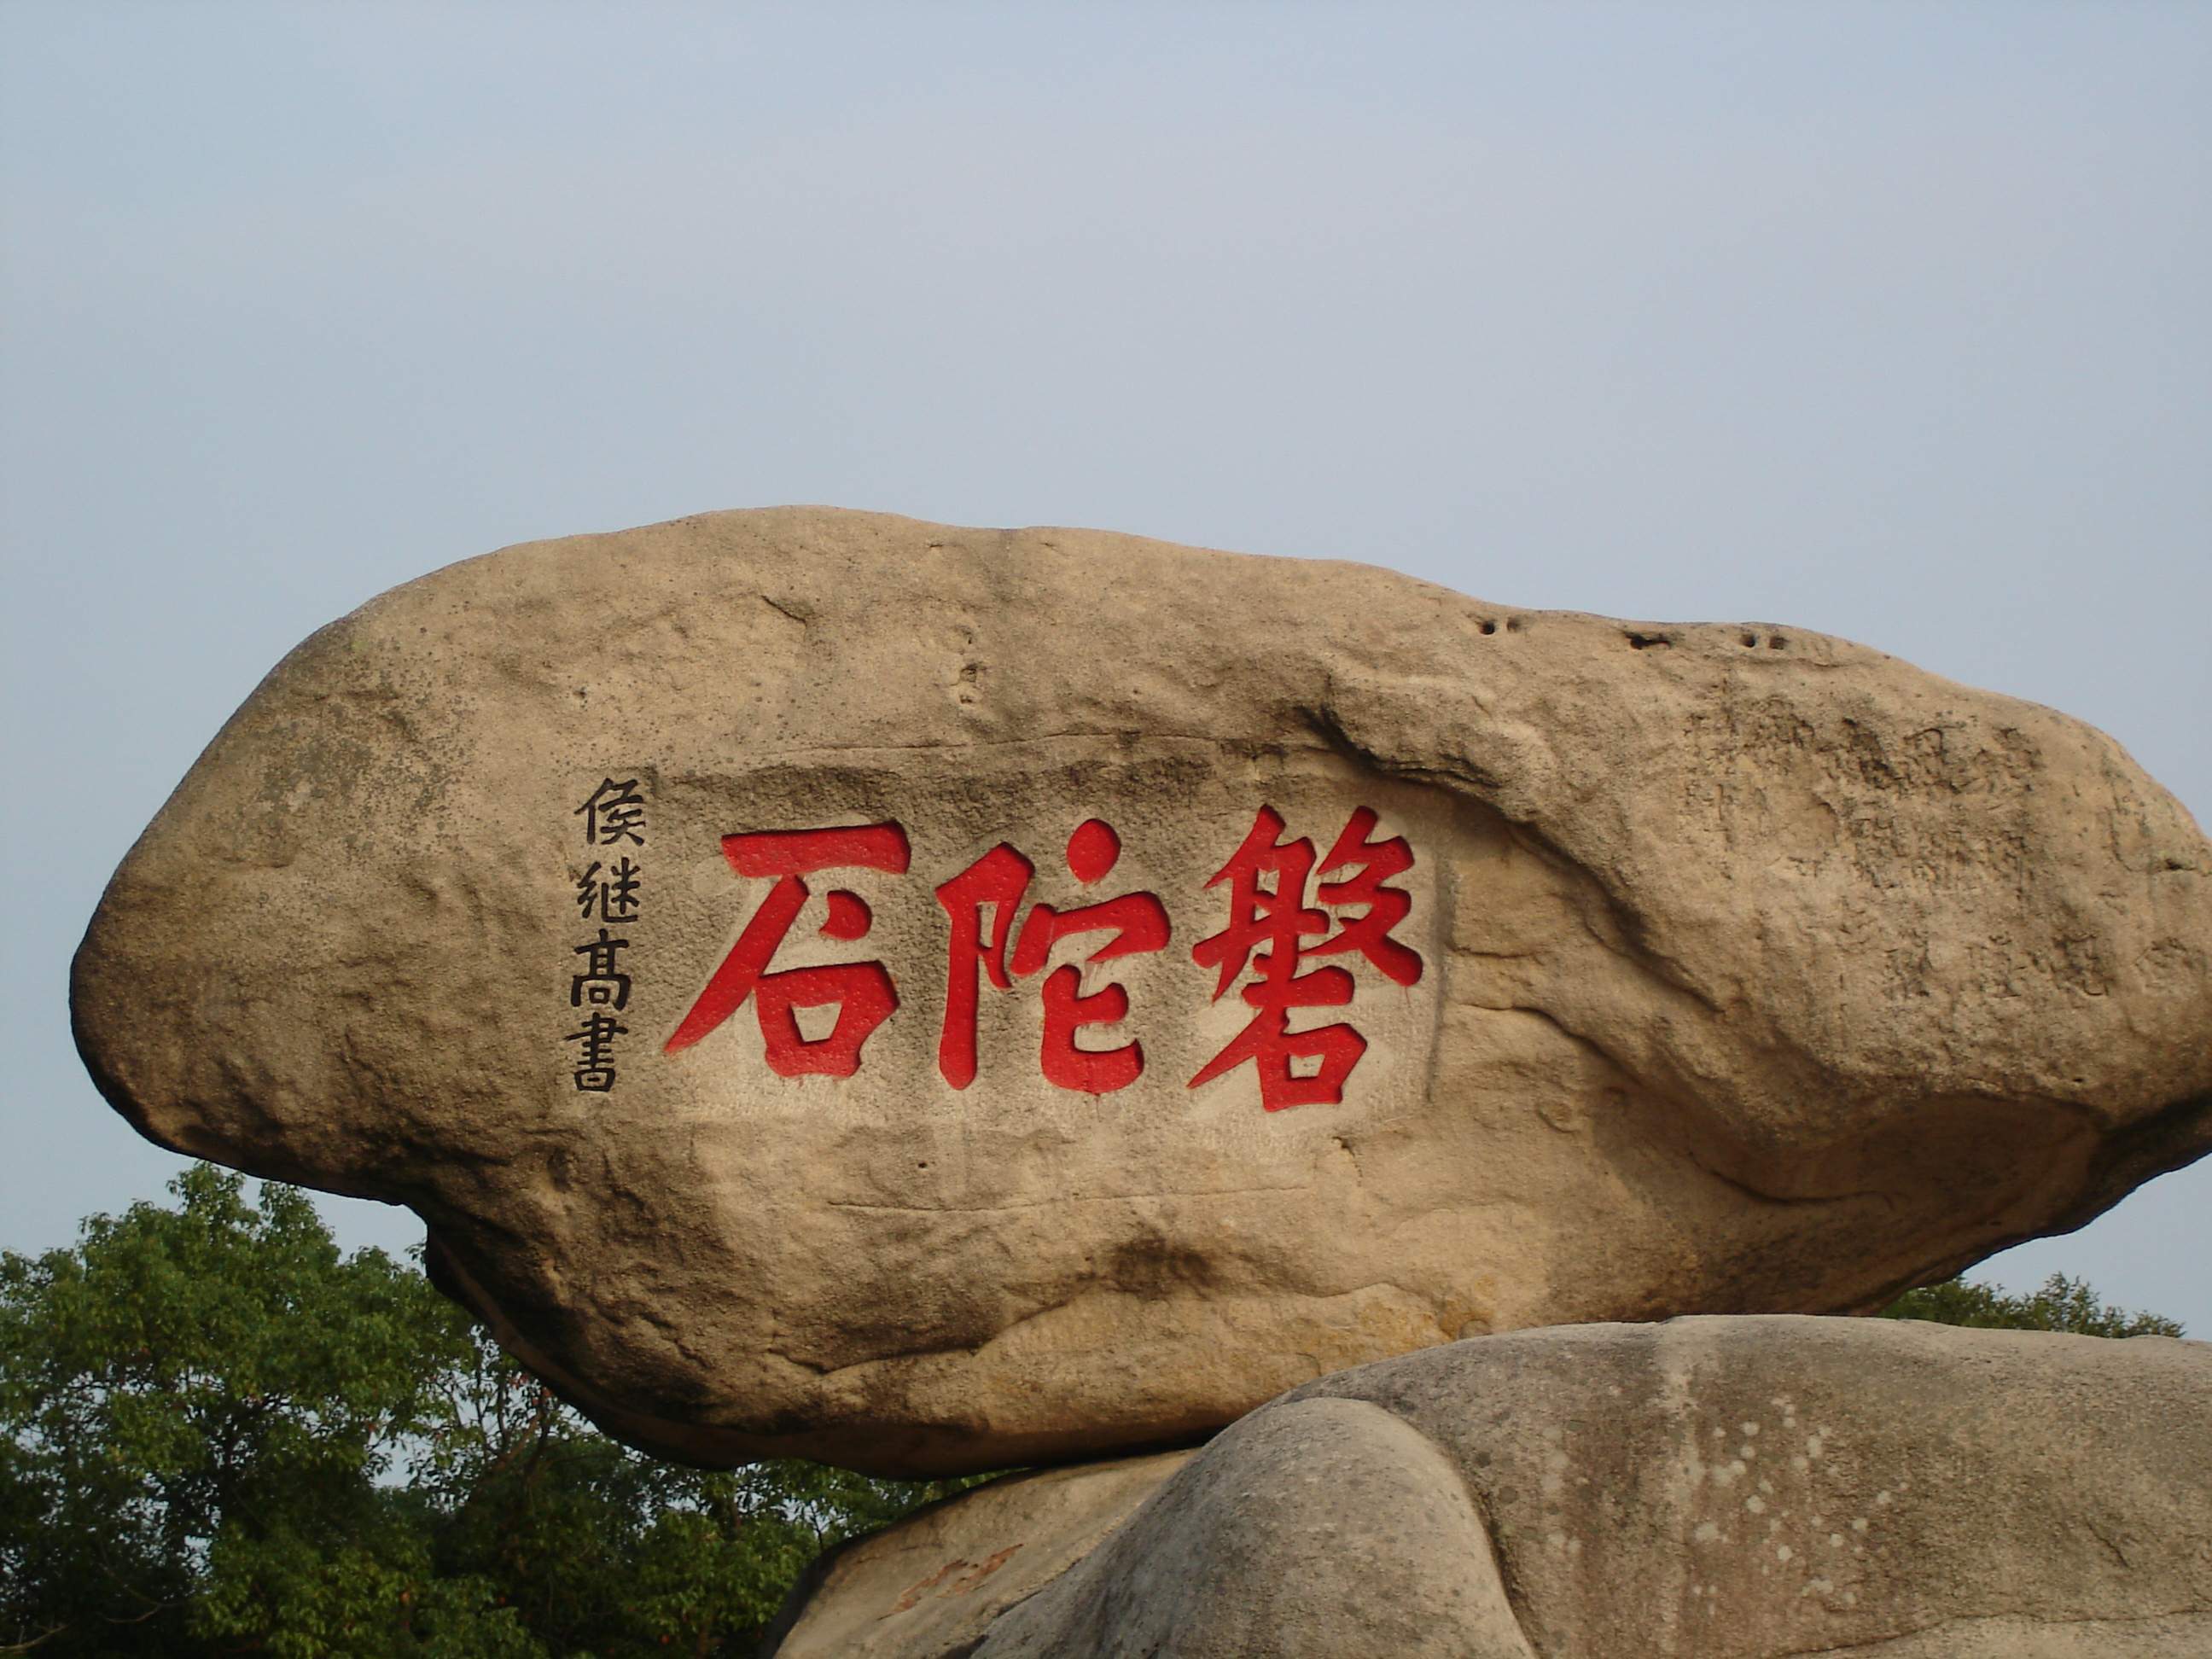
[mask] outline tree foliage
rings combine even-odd
[[[2182,1336],[2183,1326],[2161,1316],[2107,1305],[2090,1286],[2080,1280],[2055,1273],[2034,1293],[2014,1296],[1991,1285],[1957,1279],[1910,1291],[1881,1311],[1884,1317],[1924,1320],[1959,1326],[2063,1333],[2109,1338],[2148,1335]]]
[[[307,1198],[272,1182],[249,1203],[242,1177],[198,1165],[172,1182],[176,1208],[145,1204],[86,1223],[78,1244],[33,1258],[0,1253],[0,1651],[62,1656],[266,1654],[282,1659],[401,1655],[458,1659],[744,1651],[805,1565],[830,1542],[878,1526],[957,1484],[886,1482],[796,1462],[711,1474],[660,1463],[602,1437],[494,1347],[415,1268],[371,1249],[343,1257]]]

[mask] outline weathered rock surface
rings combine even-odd
[[[1077,1465],[1010,1476],[935,1505],[818,1562],[795,1593],[786,1617],[805,1620],[797,1632],[779,1632],[784,1653],[882,1659],[907,1654],[955,1652],[980,1636],[1000,1613],[1049,1584],[1094,1550],[1194,1453],[1183,1450],[1102,1463]]]
[[[1846,1651],[1891,1659],[2127,1659],[2212,1653],[2212,1346],[2152,1337],[2125,1341],[1865,1321],[1752,1316],[1544,1329],[1487,1337],[1368,1365],[1310,1384],[1249,1415],[1186,1463],[1172,1456],[1055,1475],[1041,1492],[1018,1480],[981,1488],[837,1553],[787,1613],[778,1659],[1141,1656],[1433,1655],[1460,1659],[1771,1659]],[[991,1595],[969,1585],[979,1562],[1017,1563],[1034,1547],[1041,1570]],[[1091,1492],[1087,1519],[1103,1540],[1060,1569]]]
[[[1844,1310],[2096,1211],[2212,1145],[2212,846],[2109,738],[2050,710],[1945,683],[1863,647],[1771,626],[1663,626],[1498,607],[1369,568],[1209,553],[1090,532],[962,530],[875,515],[790,508],[507,549],[391,592],[301,645],[228,724],[118,872],[76,963],[78,1041],[107,1097],[157,1140],[264,1174],[407,1203],[427,1218],[441,1278],[612,1430],[704,1462],[792,1453],[915,1474],[1034,1462],[1187,1440],[1304,1380],[1370,1359],[1495,1329],[1692,1311]],[[989,915],[955,878],[1017,878],[1027,859],[1026,899],[1126,931],[1124,953],[1073,967],[1115,934],[954,933]],[[1309,914],[1224,870],[1293,861]],[[1280,1068],[1261,1083],[1276,1026],[1316,1051]]]

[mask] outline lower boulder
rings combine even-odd
[[[1240,1420],[1200,1450],[1011,1477],[948,1501],[832,1555],[794,1598],[771,1650],[781,1656],[1414,1655],[1776,1659],[1850,1650],[1856,1659],[2060,1659],[2212,1653],[2212,1346],[2158,1337],[2118,1340],[1851,1319],[1741,1316],[1544,1328],[1477,1339],[1346,1370],[1294,1390]]]

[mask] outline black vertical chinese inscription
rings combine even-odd
[[[574,900],[584,924],[598,923],[595,935],[572,947],[581,964],[571,974],[569,1006],[583,1012],[581,1025],[564,1035],[562,1042],[578,1045],[571,1055],[574,1087],[579,1092],[611,1094],[617,1079],[616,1039],[630,1031],[614,1017],[628,1008],[632,993],[632,976],[622,968],[622,954],[631,948],[629,927],[641,917],[643,867],[627,849],[645,847],[645,801],[637,792],[639,779],[617,780],[607,775],[570,814],[583,820],[583,844],[589,850],[614,849],[611,862],[594,857],[573,882]],[[623,925],[624,932],[617,936],[612,925]]]
[[[563,1041],[581,1043],[574,1073],[574,1087],[578,1091],[611,1093],[617,1073],[612,1063],[614,1036],[629,1033],[629,1029],[604,1012],[593,1012],[578,1030],[569,1033]]]
[[[586,970],[573,976],[570,1006],[611,1006],[618,1011],[627,1007],[630,989],[630,976],[617,970],[617,952],[629,948],[629,939],[612,938],[607,927],[599,928],[597,939],[574,947],[574,953],[587,957]]]
[[[642,798],[635,793],[638,779],[618,781],[607,777],[571,815],[586,818],[586,846],[614,846],[625,840],[639,847],[644,846]]]
[[[611,867],[594,860],[575,883],[576,900],[583,921],[617,923],[635,921],[638,914],[641,868],[625,854]]]

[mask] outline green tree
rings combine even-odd
[[[958,1484],[884,1482],[794,1462],[712,1474],[659,1463],[602,1437],[488,1342],[413,1267],[369,1249],[343,1257],[306,1196],[270,1183],[249,1203],[243,1178],[200,1165],[172,1182],[176,1208],[145,1204],[86,1223],[77,1245],[32,1258],[0,1252],[0,1651],[60,1656],[266,1654],[286,1659],[397,1655],[477,1659],[579,1654],[732,1653],[746,1646],[807,1562],[830,1541],[876,1526]]]
[[[446,1373],[450,1395],[415,1465],[414,1492],[423,1504],[440,1571],[454,1581],[485,1581],[551,1652],[717,1651],[745,1644],[772,1618],[800,1572],[827,1546],[884,1524],[920,1504],[974,1482],[894,1482],[795,1460],[763,1462],[727,1472],[707,1472],[656,1461],[603,1437],[476,1331],[471,1361]]]
[[[2181,1336],[2185,1333],[2180,1323],[2157,1315],[2107,1305],[2085,1282],[2054,1273],[2035,1293],[2012,1295],[1990,1285],[1957,1279],[1910,1291],[1880,1311],[1882,1317],[1931,1321],[1958,1326],[2054,1332],[2112,1338],[2148,1335]]]
[[[518,1650],[516,1620],[494,1608],[486,1584],[426,1583],[424,1541],[389,1477],[400,1449],[435,1424],[441,1373],[469,1352],[465,1326],[438,1308],[420,1274],[373,1250],[343,1260],[310,1202],[295,1189],[269,1184],[249,1206],[242,1179],[198,1165],[176,1179],[177,1210],[145,1204],[86,1223],[78,1246],[33,1258],[0,1254],[0,1456],[6,1497],[0,1569],[0,1643],[60,1653],[174,1654],[211,1644],[284,1656],[405,1650],[493,1655]]]

